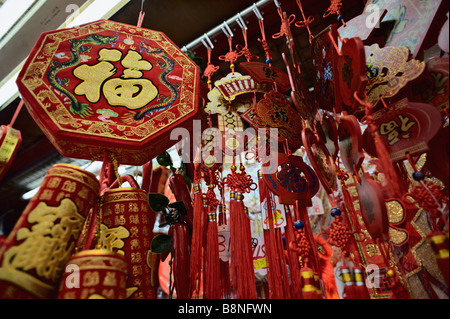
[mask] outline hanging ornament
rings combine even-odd
[[[378,43],[369,47],[365,47],[366,53],[367,74],[368,80],[366,90],[370,103],[374,108],[381,99],[385,99],[393,97],[404,87],[411,81],[419,77],[425,69],[425,62],[413,59],[409,60],[410,52],[406,46],[394,47],[390,46],[379,48]],[[355,110],[356,113],[365,111],[362,108]]]
[[[437,37],[439,30],[446,18],[445,14],[448,10],[448,4],[446,10],[446,5],[445,1],[439,0],[408,0],[390,1],[388,0],[378,1],[371,0],[366,2],[365,13],[372,12],[374,5],[381,12],[387,9],[387,13],[381,22],[381,25],[389,26],[393,26],[387,33],[385,42],[386,46],[395,47],[406,45],[410,51],[413,58],[418,58],[423,51],[431,43],[436,43]]]
[[[10,167],[21,143],[22,139],[21,133],[19,130],[12,128],[24,104],[23,100],[21,100],[18,105],[11,121],[8,125],[1,125],[0,128],[0,181],[6,173]]]
[[[389,105],[388,109],[383,109],[373,113],[373,121],[378,129],[377,133],[385,142],[390,158],[394,163],[406,159],[407,152],[412,156],[420,155],[430,150],[428,143],[438,132],[442,126],[442,119],[438,110],[429,104],[410,102],[407,97]],[[363,134],[364,148],[367,152],[373,156],[379,156],[376,151],[374,143],[371,137],[374,128],[369,126]]]
[[[277,195],[281,204],[292,205],[297,202],[304,206],[312,206],[311,198],[316,194],[319,189],[320,184],[316,174],[303,160],[301,157],[293,155],[288,155],[284,153],[277,153],[270,156],[277,156],[277,160],[269,161],[262,164],[263,172],[263,179],[270,190]],[[277,162],[277,167],[273,166]]]
[[[380,239],[385,241],[389,240],[389,230],[388,219],[385,201],[384,200],[380,185],[372,179],[372,177],[366,173],[363,173],[357,185],[358,194],[359,194],[361,214],[367,230],[374,240]]]
[[[72,165],[64,164],[56,164],[49,169],[42,182],[38,192],[30,201],[13,229],[0,248],[0,275],[1,297],[11,299],[15,298],[38,299],[55,298],[65,266],[67,261],[75,251],[78,237],[82,232],[84,223],[91,209],[95,206],[99,189],[99,182],[93,174]]]
[[[355,261],[351,270],[345,260],[350,257],[352,252],[353,257],[355,252],[350,250],[354,232],[352,232],[348,224],[343,221],[341,210],[335,206],[331,211],[331,216],[335,218],[327,229],[329,236],[327,241],[332,245],[341,249],[342,255],[342,261],[343,263],[340,269],[344,283],[344,289],[343,293],[344,299],[369,299],[369,295],[365,286],[365,282],[361,267]]]
[[[298,260],[300,266],[301,288],[302,297],[305,299],[322,299],[322,294],[318,289],[315,280],[314,275],[314,271],[308,266],[311,262],[312,247],[309,241],[304,233],[304,224],[301,220],[297,220],[294,225],[294,229],[295,239],[289,242],[289,249],[296,252],[299,257]]]
[[[255,277],[252,253],[250,223],[249,216],[245,213],[245,209],[243,201],[244,194],[256,189],[256,185],[253,181],[250,175],[246,173],[245,168],[241,163],[238,173],[234,162],[231,168],[231,173],[224,178],[223,182],[230,190],[230,254],[231,260],[230,269],[233,286],[233,295],[237,298],[247,299],[256,298],[256,292]]]
[[[411,97],[414,101],[419,101],[423,103],[430,104],[436,107],[440,111],[444,110],[449,108],[449,57],[443,58],[437,56],[426,62],[426,67],[421,77],[416,80],[410,87]]]
[[[65,271],[62,277],[57,299],[125,299],[127,295],[126,290],[126,285],[128,274],[128,265],[124,256],[106,249],[93,249],[79,252],[70,257],[66,263]],[[75,279],[74,274],[77,274],[78,281]]]
[[[352,172],[356,171],[360,168],[364,158],[362,151],[362,140],[361,129],[358,121],[355,116],[351,115],[342,115],[339,119],[338,135],[339,139],[339,145],[340,157],[343,164],[347,171]]]
[[[342,102],[340,96],[339,82],[337,80],[337,73],[338,53],[335,48],[333,42],[336,43],[338,38],[337,28],[336,24],[332,24],[315,36],[312,41],[311,45],[313,64],[313,73],[315,78],[314,85],[314,94],[317,107],[329,111],[341,112],[342,108]]]
[[[284,53],[282,53],[282,57],[284,61],[288,73],[291,89],[291,98],[295,107],[297,111],[304,120],[314,124],[314,120],[317,112],[317,108],[315,104],[313,96],[307,87],[305,82],[301,77],[299,72],[289,64]]]
[[[340,95],[345,105],[352,108],[355,103],[354,95],[361,96],[364,92],[368,80],[366,74],[366,59],[363,44],[361,38],[344,38],[342,41],[342,45],[339,54],[337,65],[337,69],[341,71],[337,73],[337,80],[339,81]]]
[[[306,128],[302,132],[302,140],[304,148],[312,166],[318,177],[322,185],[327,193],[331,193],[333,189],[337,189],[337,179],[335,163],[328,151],[324,143],[320,142],[315,134],[311,130]]]
[[[305,125],[297,112],[292,107],[290,102],[280,92],[272,90],[264,95],[264,98],[260,100],[254,105],[252,109],[242,114],[242,118],[250,123],[255,129],[262,128],[277,128],[278,132],[278,142],[283,142],[287,140],[289,145],[292,149],[296,149],[301,146],[301,131]]]
[[[310,25],[314,22],[314,18],[313,16],[309,16],[307,19],[305,16],[302,5],[300,0],[296,0],[297,2],[297,4],[301,12],[303,20],[301,21],[297,21],[295,24],[296,27],[303,28],[303,27],[307,29],[309,36],[309,40],[310,44],[311,44],[313,36],[311,31],[310,29]]]
[[[287,267],[285,259],[279,257],[284,255],[284,249],[282,248],[281,227],[286,227],[286,221],[285,206],[278,203],[277,197],[272,194],[263,181],[261,172],[258,170],[258,185],[260,196],[263,232],[264,240],[264,248],[267,262],[267,272],[269,295],[269,299],[279,299],[290,298],[291,294],[287,272]],[[296,275],[293,272],[291,278]],[[293,295],[296,295],[294,291]]]
[[[105,20],[101,20],[74,28],[46,32],[41,35],[18,76],[17,85],[27,108],[33,118],[59,152],[66,157],[81,158],[90,160],[107,150],[114,154],[120,164],[142,165],[177,142],[168,138],[173,127],[189,127],[189,120],[197,115],[200,78],[199,67],[168,39],[163,33]]]
[[[195,163],[195,167],[193,179],[193,225],[191,245],[189,275],[191,296],[199,296],[201,288],[201,279],[203,263],[203,246],[207,220],[206,212],[203,208],[203,197],[201,183],[202,176],[201,163]]]
[[[212,171],[209,169],[210,179],[210,184],[208,185],[208,189],[205,195],[205,202],[207,209],[208,221],[206,237],[205,257],[204,280],[204,299],[218,299],[221,297],[220,278],[219,240],[218,237],[218,218],[217,209],[220,201],[217,199],[214,191],[215,185],[213,184]]]
[[[151,253],[150,244],[151,246],[150,233],[153,227],[149,221],[150,209],[148,197],[147,193],[141,189],[137,183],[131,175],[125,175],[120,178],[128,181],[131,187],[120,187],[116,188],[117,183],[107,190],[103,191],[99,212],[101,216],[100,233],[100,241],[99,245],[104,249],[113,251],[125,257],[128,265],[127,292],[127,298],[134,299],[150,299],[153,295],[153,290],[149,281],[151,268],[147,263],[147,255]]]

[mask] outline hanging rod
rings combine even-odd
[[[207,39],[209,44],[210,44],[209,38],[212,37],[221,32],[223,32],[223,27],[235,23],[238,19],[243,18],[248,15],[253,11],[257,16],[257,9],[265,5],[272,0],[261,0],[256,3],[232,17],[223,23],[222,23],[206,33],[200,36],[188,44],[182,47],[182,51],[186,52],[187,51],[192,49],[202,43],[205,45],[205,38]]]

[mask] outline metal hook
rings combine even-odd
[[[262,14],[261,13],[255,3],[254,2],[253,7],[252,9],[256,16],[259,20],[263,20]]]
[[[214,46],[211,41],[207,34],[205,32],[204,35],[202,39],[201,40],[202,44],[208,49],[212,49],[211,50],[215,47]],[[206,43],[205,41],[206,39]]]
[[[237,15],[238,16],[236,20],[236,21],[241,28],[241,29],[246,30],[247,30],[246,24],[245,23],[240,14],[239,12]]]
[[[280,8],[280,5],[277,0],[274,0],[274,4],[275,4],[277,8]]]
[[[234,36],[231,30],[226,22],[224,21],[221,27],[222,31],[228,36],[226,37],[232,37]]]

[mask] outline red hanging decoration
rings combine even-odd
[[[214,184],[211,184],[213,180],[211,170],[209,170],[211,183],[208,185],[208,189],[205,195],[205,202],[207,209],[208,220],[206,240],[206,250],[204,276],[204,299],[217,299],[221,297],[220,280],[220,265],[218,245],[217,209],[219,203],[214,192]]]
[[[245,213],[243,201],[244,194],[254,190],[256,185],[251,178],[245,171],[245,167],[241,164],[239,174],[234,163],[231,168],[231,173],[226,176],[223,183],[229,187],[231,191],[230,196],[230,239],[231,261],[231,274],[233,285],[233,294],[235,298],[250,299],[256,298],[256,291],[255,278],[252,254],[250,224],[249,218]]]
[[[206,214],[203,208],[203,198],[201,184],[201,163],[195,163],[195,166],[193,182],[194,197],[193,206],[193,228],[191,244],[190,265],[190,274],[191,296],[199,296],[200,292],[200,286],[202,273],[203,259],[204,230],[206,225]]]

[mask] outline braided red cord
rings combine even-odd
[[[238,192],[243,193],[248,193],[252,190],[255,190],[257,185],[253,181],[250,175],[245,172],[245,169],[242,165],[240,168],[240,172],[238,173],[235,167],[231,169],[232,173],[228,174],[225,178],[223,182],[225,184],[231,189]]]
[[[230,62],[230,69],[231,67],[233,74],[234,72],[234,64],[239,57],[244,53],[240,52],[235,51],[237,50],[232,50],[232,37],[230,36],[228,37],[229,47],[229,52],[228,52],[224,55],[219,56],[219,60]]]
[[[328,242],[332,245],[341,248],[344,257],[348,256],[349,250],[348,252],[348,247],[352,233],[351,229],[346,224],[342,222],[342,216],[335,216],[335,218],[327,229],[327,231],[329,234]]]
[[[289,249],[294,251],[297,252],[298,256],[300,257],[299,260],[301,267],[305,267],[309,260],[309,258],[311,251],[311,247],[303,231],[303,229],[298,229],[294,228],[295,241],[291,241],[289,244]]]

